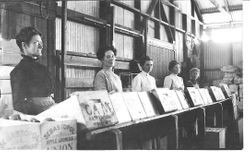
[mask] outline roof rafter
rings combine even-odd
[[[219,8],[214,7],[212,8],[208,8],[199,10],[201,11],[201,14],[205,14],[214,13],[221,12],[217,9]],[[242,3],[241,5],[237,5],[229,6],[228,8],[230,12],[234,11],[238,11],[243,9]]]
[[[226,16],[231,17],[231,16],[227,10],[222,6],[217,2],[219,1],[213,0],[209,0],[220,12]]]

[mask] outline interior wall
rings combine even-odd
[[[242,40],[241,42],[237,42],[219,43],[211,40],[207,42],[205,42],[203,47],[204,57],[202,61],[203,61],[204,65],[204,71],[203,69],[204,75],[203,80],[211,85],[213,81],[218,80],[222,80],[223,76],[224,76],[222,71],[220,69],[224,66],[230,65],[235,66],[242,69],[243,61]]]
[[[44,47],[42,51],[42,56],[39,60],[41,63],[47,66],[48,65],[47,60],[48,51],[47,46],[48,48],[47,37],[47,19],[43,18],[38,11],[30,12],[30,11],[35,10],[39,10],[39,6],[36,5],[31,3],[23,3],[14,2],[10,3],[0,3],[0,14],[1,12],[0,19],[1,17],[0,24],[0,32],[2,40],[1,41],[0,45],[2,50],[0,54],[1,55],[1,59],[0,64],[3,65],[9,65],[14,66],[21,60],[20,51],[15,41],[15,37],[17,34],[23,27],[28,26],[32,26],[37,28],[42,34],[42,38],[44,45]],[[31,9],[28,11],[27,8]],[[26,14],[29,12],[31,13],[30,14]]]
[[[109,30],[100,26],[92,21],[92,25],[85,21],[85,17],[102,21],[109,22],[102,14],[101,1],[68,1],[67,6],[72,17],[76,12],[76,18],[83,18],[83,21],[72,20],[68,17],[67,28],[67,46],[65,58],[65,71],[66,95],[75,90],[88,90],[93,88],[93,80],[96,73],[101,67],[101,63],[96,59],[96,54],[101,42],[105,39],[109,40]],[[47,10],[46,2],[42,4],[44,9],[41,15],[39,4],[30,2],[17,2],[15,3],[1,3],[1,19],[0,30],[3,40],[1,44],[2,47],[1,64],[7,64],[11,63],[14,67],[21,59],[19,51],[15,43],[14,37],[19,30],[25,26],[35,26],[42,32],[44,44],[43,55],[40,61],[49,67],[53,74],[59,72],[54,68],[59,65],[59,55],[61,48],[61,13],[59,12],[61,4],[59,1],[57,8],[55,2],[53,2],[54,6]],[[178,32],[172,28],[172,38],[169,33],[170,29],[166,25],[158,23],[148,19],[147,32],[146,36],[150,39],[158,39],[147,46],[148,54],[152,56],[157,64],[152,74],[159,80],[158,85],[162,86],[162,79],[168,74],[167,65],[171,60],[176,59],[181,62],[185,61],[185,56],[184,52],[185,46],[185,32]],[[140,37],[129,34],[125,34],[115,29],[113,40],[114,44],[118,51],[117,56],[118,58],[116,67],[118,73],[130,71],[129,62],[134,59],[136,54],[144,52],[142,48],[145,44],[145,34],[142,33]],[[135,14],[127,9],[111,4],[115,9],[114,23],[116,27],[120,26],[121,28],[133,31],[137,33],[144,31],[144,26],[142,22],[144,18]],[[183,25],[183,14],[187,14],[191,16],[190,0],[187,5],[183,4],[180,10],[174,10],[173,16],[170,16],[171,12],[170,7],[164,4],[162,11],[165,12],[166,23],[173,22],[176,28],[186,30],[190,33],[196,34],[192,30],[191,20],[188,16],[186,19],[187,23],[185,28]],[[127,5],[127,6],[141,10],[145,14],[154,0],[140,1],[140,3],[136,0],[124,1],[122,0],[118,1]],[[151,13],[154,18],[161,18],[162,14],[157,13],[157,8],[160,12],[160,5]],[[175,37],[175,47],[171,41]],[[171,46],[166,46],[162,44],[171,44]],[[175,19],[171,19],[174,15]],[[83,80],[84,76],[87,79]],[[109,14],[107,18],[111,17]]]

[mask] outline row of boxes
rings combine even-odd
[[[192,87],[188,87],[186,92],[178,90],[170,90],[166,88],[160,88],[156,89],[151,92],[124,92],[120,93],[108,94],[107,91],[87,91],[77,92],[73,93],[70,98],[62,102],[39,114],[38,116],[49,117],[71,117],[77,119],[77,122],[81,124],[83,129],[91,129],[89,130],[110,126],[119,123],[124,123],[146,118],[151,117],[158,115],[175,111],[179,111],[187,109],[195,106],[211,104],[215,101],[225,99],[223,92],[220,88],[212,86],[209,90],[204,88],[198,89]]]

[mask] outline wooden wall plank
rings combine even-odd
[[[183,53],[184,55],[183,50],[183,37],[184,35],[182,33],[178,32],[176,32],[176,44],[175,42],[176,46],[176,60],[180,62],[183,62],[184,60],[184,56]]]
[[[69,20],[67,24],[68,28],[68,31],[67,31],[69,38],[68,36],[67,46],[68,46],[67,50],[69,51],[78,52],[95,54],[97,51],[99,47],[99,29],[91,26],[85,25],[70,21]],[[59,50],[60,50],[60,40],[61,36],[60,29],[61,31],[60,24],[61,26],[61,21],[58,17],[56,20],[56,28],[58,28],[56,31],[56,44],[57,42],[56,49]]]
[[[98,59],[94,58],[85,57],[73,56],[66,55],[65,58],[65,63],[66,65],[75,66],[79,66],[93,68],[101,68],[101,63]],[[115,68],[118,69],[125,70],[129,70],[129,62],[127,61],[128,62],[124,61],[121,61],[117,60],[116,63]]]
[[[155,37],[155,22],[151,20],[148,20],[148,37],[153,38]]]
[[[174,60],[174,53],[172,49],[165,46],[160,46],[162,45],[161,43],[157,44],[155,43],[156,41],[152,44],[152,42],[149,42],[148,47],[148,55],[153,59],[154,63],[154,67],[151,73],[151,75],[155,77],[157,82],[157,86],[160,87],[164,86],[163,85],[163,81],[165,77],[165,76],[169,74],[168,67],[168,63],[172,60]]]
[[[100,1],[95,1],[89,0],[87,1],[68,1],[68,9],[69,9],[85,14],[90,15],[95,17],[99,17],[99,15]],[[61,6],[61,2],[58,2],[58,6]]]

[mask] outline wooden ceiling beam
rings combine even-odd
[[[205,14],[214,13],[221,12],[215,7],[211,8],[203,9],[199,10],[201,11],[201,14]],[[234,6],[230,6],[228,7],[229,11],[229,12],[242,10],[243,8],[243,6],[241,5],[232,5]]]
[[[195,11],[197,14],[198,19],[202,22],[203,22],[203,19],[201,11],[198,4],[196,0],[191,0],[191,2],[194,6]]]
[[[220,5],[216,0],[209,0],[215,7],[216,8],[223,14],[227,15],[225,16],[230,16],[231,17],[228,11],[222,6],[221,7],[221,3]]]

